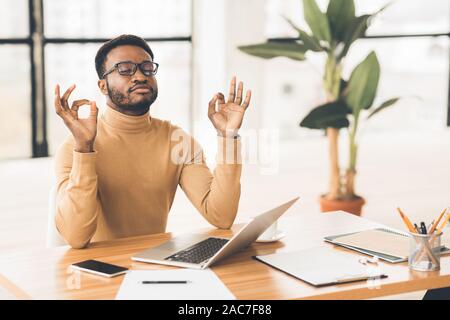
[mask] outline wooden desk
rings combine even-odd
[[[427,273],[410,271],[406,263],[398,264],[380,263],[381,268],[389,277],[379,281],[379,286],[374,288],[366,282],[338,285],[321,288],[316,288],[255,260],[251,256],[287,251],[291,251],[316,246],[325,246],[331,250],[343,250],[356,257],[361,255],[346,249],[335,247],[322,241],[323,237],[327,235],[366,229],[380,226],[379,224],[342,212],[322,214],[296,215],[295,211],[279,221],[279,227],[288,235],[277,243],[255,243],[245,250],[219,262],[211,268],[238,299],[359,299],[383,296],[420,290],[450,286],[450,257],[441,257],[441,270]],[[10,253],[0,256],[0,285],[17,298],[32,299],[114,299],[124,276],[109,279],[82,273],[72,273],[68,268],[70,264],[88,259],[97,259],[135,269],[151,269],[172,268],[158,265],[135,262],[130,259],[133,254],[149,247],[158,245],[175,235],[167,233],[94,243],[88,249],[76,250],[64,247]],[[202,232],[216,236],[229,236],[243,225],[237,225],[231,230],[223,230],[209,229]]]

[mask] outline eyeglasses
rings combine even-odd
[[[159,65],[158,63],[150,61],[145,61],[139,64],[129,61],[123,61],[125,62],[120,62],[116,64],[110,69],[103,74],[102,79],[107,75],[111,73],[117,69],[120,75],[126,76],[130,76],[134,75],[138,67],[144,75],[149,76],[156,75]]]

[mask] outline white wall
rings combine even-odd
[[[244,82],[244,90],[251,89],[253,94],[250,108],[246,114],[242,129],[257,129],[261,127],[262,105],[262,95],[264,71],[259,60],[241,53],[237,48],[238,45],[264,41],[264,1],[256,0],[239,1],[235,0],[193,0],[193,12],[194,16],[193,23],[193,93],[194,135],[204,147],[207,157],[211,158],[211,150],[215,148],[215,131],[207,116],[207,110],[208,102],[216,92],[222,92],[227,96],[231,76],[236,75],[238,80]]]

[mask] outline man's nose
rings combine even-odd
[[[138,67],[132,78],[132,81],[135,82],[146,82],[148,81],[148,77],[144,74],[142,72],[139,67]]]

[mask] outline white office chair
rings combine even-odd
[[[56,209],[56,188],[54,185],[49,192],[48,211],[47,235],[46,248],[61,246],[67,244],[65,240],[61,236],[58,231],[56,227],[55,221]]]

